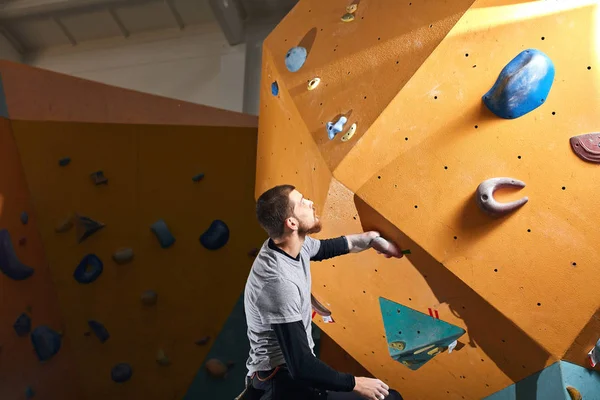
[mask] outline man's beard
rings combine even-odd
[[[315,222],[312,226],[308,227],[302,224],[299,226],[298,233],[301,235],[308,235],[320,232],[322,228],[322,224],[320,219],[315,218]]]

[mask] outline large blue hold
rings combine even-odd
[[[84,257],[75,270],[73,276],[76,281],[82,284],[86,284],[90,283],[94,281],[102,274],[103,270],[103,264],[99,257],[94,254],[89,254]]]
[[[223,221],[219,220],[214,220],[211,224],[209,228],[200,236],[200,241],[202,245],[206,248],[210,250],[216,250],[224,246],[227,242],[229,238],[229,230],[227,225]]]
[[[504,67],[492,88],[483,96],[483,102],[493,113],[502,118],[513,119],[523,116],[543,104],[546,100],[554,80],[555,70],[553,63],[548,56],[538,50],[529,49],[520,53]]]
[[[47,326],[41,325],[34,329],[34,330],[31,334],[31,340],[35,351],[40,361],[46,361],[52,358],[60,350],[62,339],[60,334]]]
[[[306,60],[307,56],[307,50],[303,47],[298,46],[290,49],[287,53],[285,57],[285,64],[287,68],[290,72],[297,72],[304,64]]]
[[[129,364],[125,363],[121,363],[114,366],[111,371],[111,378],[114,382],[118,383],[122,383],[128,381],[131,377],[133,372],[132,368]]]
[[[10,233],[5,228],[0,231],[0,269],[5,275],[14,280],[24,280],[30,277],[35,272],[32,268],[20,262],[17,257],[11,241]]]

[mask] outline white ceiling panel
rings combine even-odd
[[[28,50],[32,50],[50,47],[71,44],[68,38],[63,32],[57,23],[50,17],[30,19],[20,21],[8,22],[4,24],[9,30],[23,45]]]
[[[140,32],[178,27],[177,23],[174,17],[165,1],[158,1],[140,5],[115,7],[115,11],[129,32],[133,34]]]
[[[200,0],[173,0],[173,3],[178,11],[185,25],[193,25],[216,20],[208,1]]]
[[[122,33],[117,24],[111,16],[107,9],[61,17],[60,19],[67,29],[73,35],[77,42],[99,39],[118,36],[122,36]]]

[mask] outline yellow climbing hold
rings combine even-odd
[[[582,400],[582,396],[578,390],[572,387],[569,386],[566,388],[571,398],[571,400]]]
[[[355,123],[353,123],[346,133],[342,136],[341,141],[345,142],[351,139],[355,133],[356,132],[357,124]]]
[[[341,19],[344,22],[350,22],[354,20],[355,18],[353,14],[347,13],[342,16]]]
[[[400,341],[396,341],[398,342],[393,342],[389,344],[389,348],[390,347],[393,349],[401,351],[405,349],[406,346],[404,342]]]
[[[314,90],[320,83],[320,78],[316,77],[315,77],[308,82],[307,86],[308,90]]]
[[[355,2],[355,4],[351,4],[346,7],[346,9],[347,13],[354,14],[352,13],[356,12],[358,6]]]

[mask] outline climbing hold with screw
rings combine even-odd
[[[358,7],[358,4],[354,3],[349,5],[346,8],[346,12],[352,14],[356,12]]]
[[[317,77],[315,77],[308,81],[307,88],[310,91],[314,90],[320,83],[321,81],[321,79]]]
[[[354,15],[350,13],[346,13],[341,17],[341,21],[346,22],[350,22],[354,20],[355,19]]]
[[[122,383],[127,381],[131,378],[133,373],[132,368],[129,364],[125,363],[120,363],[116,365],[111,369],[111,378],[114,382],[118,383]]]
[[[340,132],[344,129],[344,125],[347,121],[347,119],[345,116],[341,116],[337,122],[333,123],[334,122],[329,122],[326,124],[326,128],[328,133],[328,139],[333,140],[336,134]]]
[[[88,284],[93,282],[102,274],[103,270],[103,264],[99,257],[94,254],[86,254],[80,262],[74,272],[73,276],[75,280],[79,283],[84,284]]]
[[[346,133],[341,137],[341,141],[344,142],[345,142],[351,139],[355,133],[356,132],[357,124],[355,123],[353,123]]]
[[[285,64],[287,69],[291,72],[297,72],[304,64],[306,60],[307,56],[307,52],[306,48],[299,46],[292,48],[286,53],[285,60]]]
[[[204,247],[210,250],[216,250],[224,246],[228,241],[230,233],[227,225],[223,221],[219,220],[214,220],[206,231],[201,235],[199,240]]]
[[[133,249],[129,248],[121,248],[116,251],[112,256],[113,260],[118,264],[124,264],[132,260],[134,256]]]
[[[496,217],[504,215],[513,211],[519,208],[529,201],[527,196],[515,201],[506,203],[498,202],[493,196],[495,191],[502,188],[525,188],[525,183],[516,179],[505,177],[487,179],[478,186],[476,194],[476,200],[480,209],[489,215]]]
[[[175,243],[175,238],[171,233],[165,221],[161,219],[151,225],[151,229],[157,238],[162,248],[167,248],[171,246]]]
[[[277,81],[275,81],[271,83],[271,93],[273,96],[277,96],[279,93],[279,87]]]
[[[91,177],[93,182],[95,185],[106,184],[108,183],[108,180],[104,175],[103,171],[99,170],[99,171],[94,172],[89,176]]]
[[[570,138],[570,144],[572,149],[575,154],[583,160],[597,164],[600,163],[600,133],[591,133],[575,136]]]

